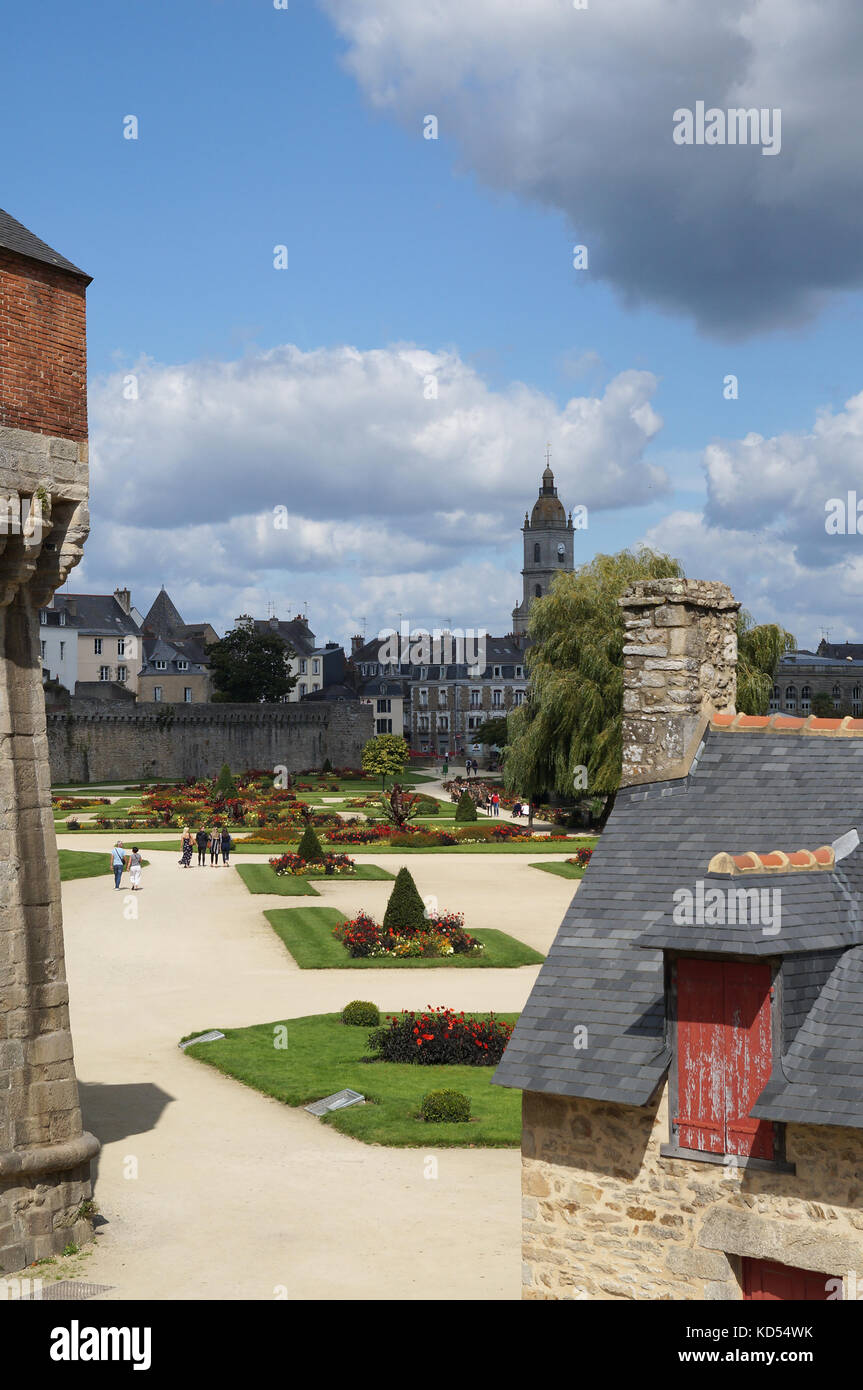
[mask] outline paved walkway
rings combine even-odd
[[[290,1299],[518,1298],[520,1289],[520,1188],[518,1151],[391,1149],[361,1144],[186,1057],[176,1045],[182,1035],[216,1026],[237,1026],[338,1009],[358,994],[390,1010],[441,1003],[472,1010],[520,1010],[538,970],[299,971],[263,918],[264,908],[304,902],[250,895],[233,869],[180,869],[174,853],[152,852],[139,896],[115,891],[110,878],[71,881],[63,885],[67,962],[77,1066],[86,1125],[102,1139],[95,1196],[105,1218],[84,1278],[115,1286],[109,1299],[272,1299],[283,1289]],[[469,927],[497,926],[542,949],[548,948],[572,894],[574,883],[530,869],[527,855],[385,856],[377,860],[392,869],[408,862],[422,894],[435,893],[442,908],[464,909]],[[318,904],[382,912],[391,884],[320,881]],[[105,849],[105,835],[60,836],[68,849]],[[429,1155],[437,1157],[438,1177],[426,1177]],[[124,919],[131,901],[139,919]]]

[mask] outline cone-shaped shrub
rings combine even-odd
[[[215,785],[214,791],[224,797],[235,797],[238,795],[237,788],[228,764],[223,765]]]
[[[332,764],[329,758],[326,758],[323,764],[322,768],[322,772],[328,774],[332,772]]]
[[[298,846],[297,852],[300,858],[307,862],[321,862],[325,859],[324,852],[315,830],[311,825],[307,825]]]
[[[425,906],[422,898],[408,869],[403,867],[399,871],[385,911],[383,927],[395,931],[406,928],[421,929],[429,925],[428,920],[425,916]]]
[[[477,818],[477,814],[475,802],[473,798],[469,792],[465,789],[462,793],[456,808],[455,818],[456,822],[475,821]]]

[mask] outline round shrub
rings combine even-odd
[[[455,1090],[443,1089],[430,1092],[422,1100],[421,1112],[425,1121],[435,1123],[458,1123],[470,1121],[471,1101],[469,1097]]]
[[[344,1025],[375,1027],[380,1026],[380,1013],[378,1007],[371,1001],[354,1000],[347,1004],[342,1011],[341,1018]]]

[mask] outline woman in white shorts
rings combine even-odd
[[[130,876],[131,890],[136,892],[140,887],[142,868],[142,858],[137,846],[133,846],[130,858]]]

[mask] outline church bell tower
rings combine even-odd
[[[526,512],[523,532],[524,557],[522,602],[513,610],[513,632],[520,635],[526,633],[530,606],[534,598],[545,596],[549,591],[554,574],[574,570],[574,527],[559,498],[547,452],[539,493],[529,518]]]

